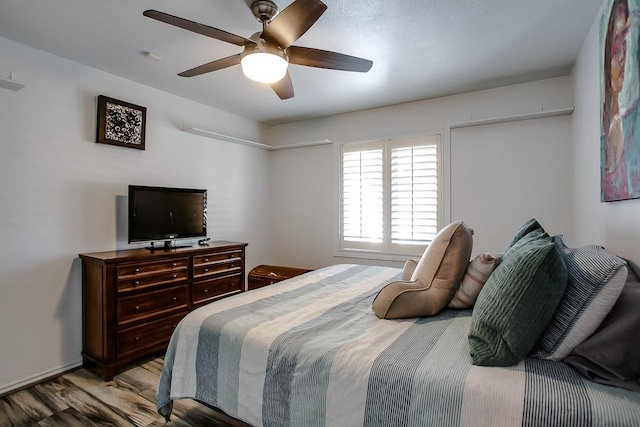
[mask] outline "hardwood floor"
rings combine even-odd
[[[156,412],[155,393],[162,366],[162,357],[145,361],[118,374],[113,381],[106,382],[90,369],[78,369],[45,382],[0,398],[0,427],[11,426],[79,426],[83,427],[98,426],[197,426],[238,427],[247,425],[224,415],[191,400],[176,401],[170,423],[166,424],[164,419]]]

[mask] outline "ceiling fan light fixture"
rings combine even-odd
[[[288,59],[283,50],[259,40],[255,45],[250,45],[246,46],[241,59],[241,65],[244,75],[248,78],[252,80],[264,83],[273,83],[278,81],[285,77],[288,65]]]

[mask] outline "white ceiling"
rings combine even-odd
[[[261,28],[249,9],[249,0],[0,0],[0,36],[143,84],[267,124],[275,124],[437,97],[568,74],[603,0],[323,0],[329,9],[295,45],[335,51],[372,60],[373,68],[366,74],[313,68],[291,65],[290,70],[296,97],[281,101],[268,86],[248,80],[237,66],[191,78],[178,77],[177,73],[208,62],[240,52],[241,48],[144,17],[142,11],[155,9],[247,37]],[[141,55],[146,50],[163,58],[158,62],[152,62]],[[275,0],[282,11],[292,0]]]

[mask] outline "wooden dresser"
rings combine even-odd
[[[136,249],[80,254],[82,262],[83,338],[83,362],[85,366],[94,363],[103,369],[104,380],[110,381],[118,369],[130,362],[166,348],[172,333],[178,322],[190,311],[215,300],[244,291],[245,273],[245,255],[246,243],[223,241],[213,241],[204,246],[163,250]]]

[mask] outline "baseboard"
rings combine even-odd
[[[72,371],[82,366],[82,360],[57,368],[46,371],[23,379],[15,382],[0,386],[0,398],[6,395],[48,380],[55,377]]]

